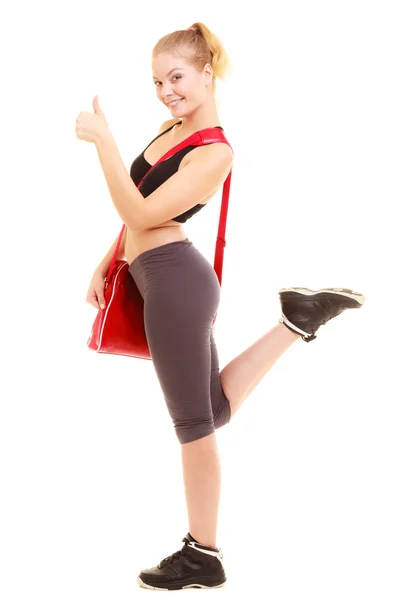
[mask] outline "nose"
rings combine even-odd
[[[176,96],[176,95],[171,88],[171,90],[169,90],[165,84],[163,90],[161,93],[161,95],[163,99],[172,98]]]

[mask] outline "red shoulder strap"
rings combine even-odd
[[[224,251],[226,245],[225,234],[228,208],[232,169],[231,169],[224,183],[223,187],[220,216],[215,250],[214,265],[214,269],[217,275],[220,285],[222,284],[222,274]],[[221,129],[217,128],[206,128],[193,134],[172,148],[166,153],[147,171],[145,175],[153,168],[162,161],[167,159],[174,154],[187,146],[192,145],[198,146],[218,142],[222,142],[227,144],[232,148]],[[124,224],[121,230],[108,271],[106,278],[107,283],[115,264],[122,238],[126,225]],[[137,186],[139,188],[143,180],[143,177]]]

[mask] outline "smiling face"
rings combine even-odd
[[[208,92],[208,88],[212,83],[212,69],[209,64],[205,65],[203,71],[199,72],[192,66],[187,63],[184,59],[168,53],[161,53],[154,58],[152,62],[153,78],[159,100],[168,107],[173,117],[179,117],[190,113],[206,100]],[[180,99],[176,104],[169,105],[168,102]]]

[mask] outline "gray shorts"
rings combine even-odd
[[[213,267],[195,247],[188,238],[182,241],[171,242],[144,252],[137,256],[128,268],[144,300],[144,321],[147,340],[151,356],[178,439],[181,444],[196,440],[211,434],[218,428],[229,422],[231,415],[230,404],[222,388],[217,349],[212,330],[212,322],[218,308],[220,297],[220,285]]]

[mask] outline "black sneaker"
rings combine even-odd
[[[359,308],[365,303],[365,297],[361,294],[350,289],[340,288],[324,288],[316,291],[306,288],[295,288],[283,288],[279,290],[280,299],[282,311],[282,318],[278,321],[293,331],[300,334],[304,341],[309,342],[316,338],[315,334],[319,327],[338,315],[347,309],[354,308]]]
[[[188,588],[220,588],[226,583],[226,576],[222,561],[223,556],[221,550],[201,545],[188,533],[183,539],[184,545],[182,549],[165,558],[155,567],[141,571],[136,582],[143,588],[159,590],[178,590]]]

